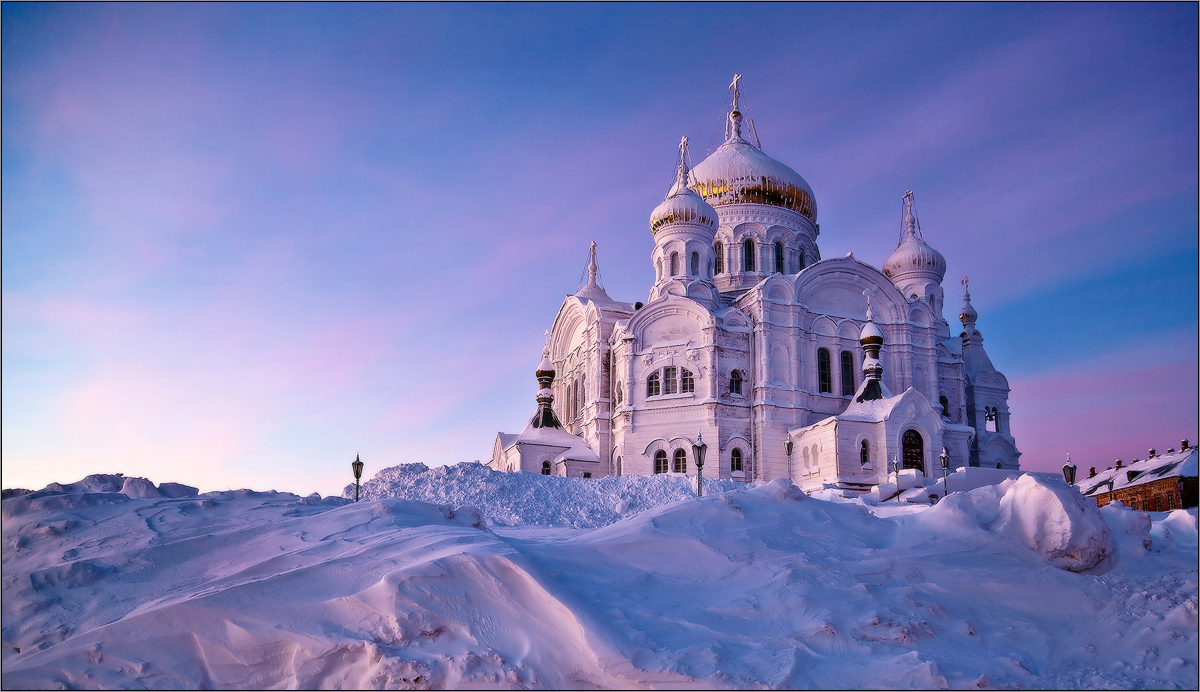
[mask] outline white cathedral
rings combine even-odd
[[[692,444],[707,443],[704,475],[746,481],[790,478],[806,491],[828,486],[859,493],[887,480],[890,472],[914,467],[927,476],[941,473],[943,449],[951,469],[970,465],[1017,470],[1019,454],[1009,430],[1008,383],[987,357],[963,278],[962,334],[954,336],[942,314],[945,258],[924,241],[911,191],[903,195],[901,240],[881,271],[852,257],[821,259],[815,197],[805,179],[745,138],[736,77],[724,144],[689,171],[686,138],[681,142],[676,181],[650,218],[656,281],[645,304],[613,300],[597,282],[596,245],[592,243],[586,285],[564,300],[555,318],[538,371],[538,410],[521,433],[497,435],[490,464],[494,469],[576,477],[660,473],[695,474]]]

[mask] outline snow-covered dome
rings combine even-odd
[[[883,266],[883,273],[894,281],[916,274],[934,275],[937,283],[941,283],[946,271],[946,262],[942,254],[928,245],[922,238],[913,208],[911,190],[905,194],[905,215],[904,222],[905,234],[895,251],[888,257]]]
[[[678,223],[694,224],[707,227],[715,232],[719,220],[713,207],[697,194],[687,187],[688,170],[685,162],[681,161],[677,171],[677,179],[664,200],[652,212],[650,218],[650,230],[653,235],[661,228]]]
[[[729,139],[692,170],[691,188],[713,206],[743,203],[756,203],[792,209],[815,222],[817,213],[814,194],[806,181],[787,165],[773,159],[742,138],[740,132],[741,114],[735,110],[731,115],[733,125]]]

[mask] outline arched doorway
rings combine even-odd
[[[924,463],[923,440],[920,434],[915,430],[909,429],[903,434],[902,441],[902,468],[906,469],[911,468],[918,469],[924,472]]]

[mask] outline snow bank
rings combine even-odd
[[[501,526],[531,525],[594,528],[604,526],[636,513],[681,500],[695,498],[695,478],[671,474],[644,476],[636,475],[590,479],[569,478],[528,473],[498,472],[475,461],[431,468],[421,463],[404,464],[383,469],[361,486],[360,498],[366,500],[393,498],[427,502],[435,504],[470,505],[482,512],[489,524]],[[743,484],[733,481],[704,478],[705,494],[745,488]],[[351,483],[342,493],[345,498],[354,498],[354,487]]]
[[[1043,480],[1026,473],[1012,483],[1000,501],[996,530],[1013,536],[1060,568],[1077,572],[1095,567],[1112,553],[1112,539],[1110,529],[1094,503],[1066,484]]]
[[[492,473],[466,465],[443,469],[390,469],[377,486],[430,495],[437,505],[390,497],[351,503],[345,499],[240,490],[181,497],[125,495],[141,484],[116,476],[4,497],[2,681],[3,688],[969,688],[1187,688],[1197,681],[1197,559],[1195,510],[1146,515],[1119,508],[1090,514],[1108,521],[1119,544],[1104,568],[1075,572],[1044,567],[1043,558],[1083,542],[1089,526],[1049,480],[1021,479],[953,494],[936,505],[895,516],[855,501],[811,499],[783,480],[691,497],[682,478],[621,479],[607,495],[595,490],[603,481]],[[565,514],[538,514],[566,482],[594,490]],[[576,528],[568,520],[605,522],[593,514],[612,501],[626,502],[625,517],[594,529]],[[515,525],[485,524],[487,514],[508,511]],[[1144,551],[1144,518],[1151,520],[1152,550]],[[1125,545],[1143,546],[1133,560]]]

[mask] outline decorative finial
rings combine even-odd
[[[965,275],[964,276],[961,281],[961,283],[964,289],[964,302],[970,302],[969,285],[969,276]]]
[[[730,136],[726,141],[746,141],[742,138],[741,131],[741,123],[743,117],[739,109],[740,89],[740,81],[742,77],[740,74],[735,74],[729,88],[733,93],[733,108],[729,115],[729,121],[732,127]]]
[[[588,275],[588,286],[595,286],[597,283],[597,278],[598,268],[596,258],[596,242],[592,241],[590,245],[589,258],[589,262],[587,267]]]
[[[873,313],[871,305],[871,298],[874,292],[869,288],[863,290],[863,294],[866,299],[867,307],[866,313],[867,321],[873,321]]]
[[[915,207],[915,197],[912,190],[906,190],[902,199],[902,230],[901,243],[906,237],[921,237],[919,222],[916,216]]]

